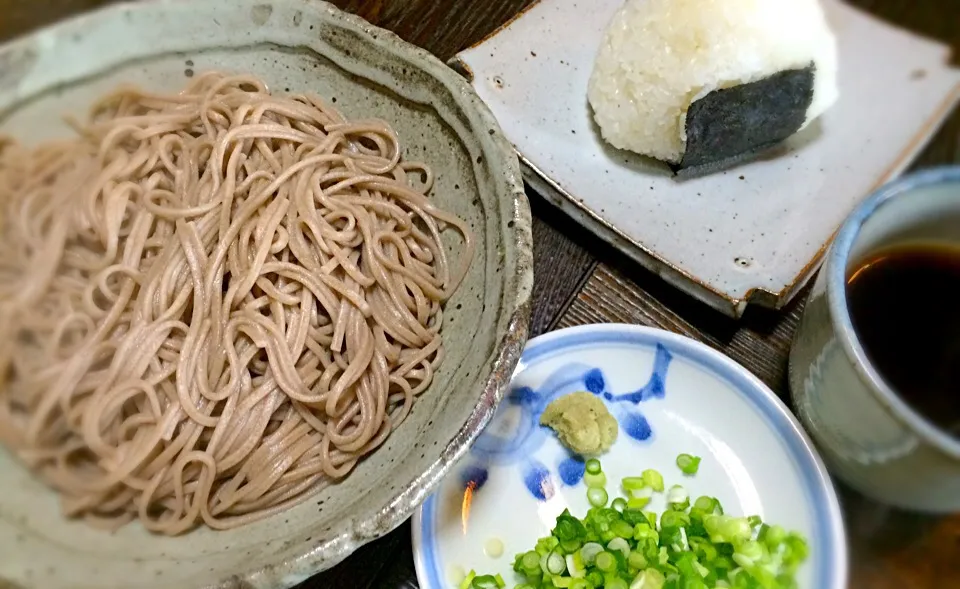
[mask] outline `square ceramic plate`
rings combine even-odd
[[[948,68],[949,49],[884,23],[837,0],[821,0],[838,41],[840,64],[840,100],[824,117],[762,159],[727,172],[678,182],[666,168],[648,159],[607,147],[596,132],[585,94],[595,54],[608,23],[624,0],[542,0],[480,44],[459,54],[452,65],[466,75],[491,108],[519,153],[527,181],[549,200],[597,234],[683,290],[730,315],[739,317],[749,302],[777,308],[787,303],[816,270],[826,246],[841,222],[862,198],[903,171],[960,98],[960,70]]]

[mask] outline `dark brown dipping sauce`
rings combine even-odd
[[[886,250],[867,260],[849,275],[847,283],[848,306],[854,328],[869,359],[884,379],[901,398],[934,424],[960,437],[960,250],[928,246]]]

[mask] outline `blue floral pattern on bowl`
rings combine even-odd
[[[471,449],[467,465],[460,473],[463,486],[477,493],[489,478],[489,465],[517,465],[523,478],[524,486],[538,500],[545,501],[551,498],[555,492],[553,472],[533,455],[551,433],[548,427],[539,425],[540,416],[547,405],[558,397],[577,391],[587,391],[601,398],[618,421],[621,431],[637,442],[647,442],[653,435],[653,430],[647,419],[639,409],[641,403],[666,397],[665,380],[673,356],[666,347],[658,343],[652,372],[645,385],[635,391],[617,394],[608,389],[607,380],[599,368],[580,363],[569,363],[554,371],[537,390],[527,387],[512,388],[493,422],[511,422],[505,418],[505,412],[515,412],[513,431],[502,434],[489,428],[483,432]],[[564,449],[568,455],[557,464],[557,474],[564,485],[577,485],[584,476],[585,466],[584,459]]]

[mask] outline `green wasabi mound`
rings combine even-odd
[[[541,416],[540,423],[554,430],[562,444],[575,454],[582,456],[596,456],[608,451],[618,437],[618,423],[608,410],[600,398],[588,392],[575,392],[556,399],[546,407]]]

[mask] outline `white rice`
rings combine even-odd
[[[805,67],[813,61],[816,69],[814,95],[804,126],[828,109],[838,99],[836,42],[818,0],[627,0],[611,22],[597,56],[587,94],[604,139],[614,146],[678,164],[685,149],[685,116],[690,103],[712,91],[754,81],[781,71]]]

